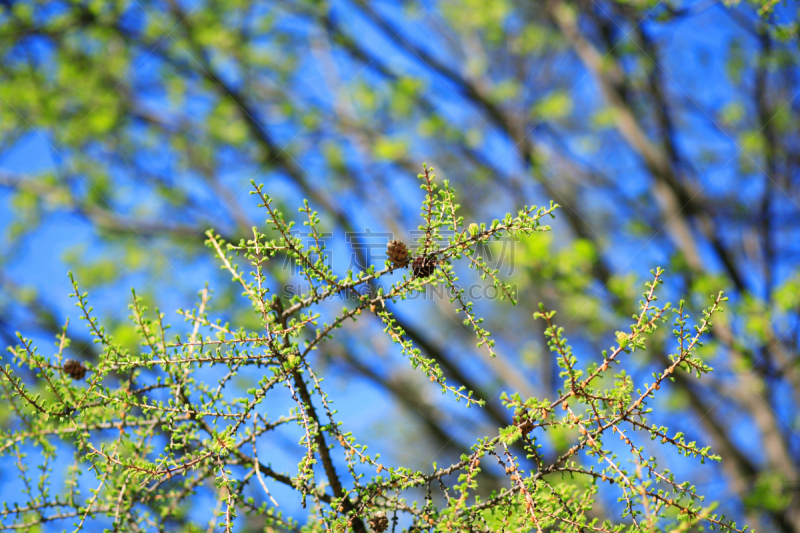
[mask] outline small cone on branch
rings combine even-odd
[[[86,367],[79,361],[71,359],[67,359],[64,363],[62,368],[65,373],[69,375],[72,379],[77,380],[82,380],[86,373]]]
[[[416,278],[420,278],[427,277],[434,273],[436,265],[435,260],[422,256],[418,256],[413,259],[412,268],[413,276]]]
[[[399,240],[392,240],[388,242],[387,250],[387,254],[391,262],[392,266],[406,268],[409,263],[409,253],[405,244]]]
[[[369,524],[373,530],[377,533],[381,533],[387,530],[389,525],[389,520],[384,511],[378,511],[368,520]]]
[[[533,422],[530,419],[527,411],[519,411],[514,415],[513,420],[513,424],[519,427],[523,435],[526,435],[532,431],[534,426]]]

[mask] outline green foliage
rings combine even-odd
[[[188,322],[190,334],[169,335],[163,312],[149,311],[135,291],[130,309],[134,330],[144,350],[132,350],[129,330],[117,328],[119,339],[108,333],[70,274],[81,318],[103,353],[95,364],[63,360],[70,342],[64,325],[54,356],[42,355],[24,336],[12,351],[16,367],[2,367],[3,401],[11,407],[11,418],[0,436],[1,456],[15,456],[28,504],[4,507],[0,515],[9,526],[33,528],[49,522],[74,521],[77,530],[92,530],[102,523],[113,523],[114,530],[167,529],[205,482],[214,481],[220,526],[231,532],[242,514],[262,516],[269,528],[291,531],[298,526],[280,514],[267,484],[279,483],[293,488],[311,506],[304,531],[366,531],[367,520],[375,530],[382,512],[410,523],[408,530],[460,531],[521,529],[576,531],[666,530],[705,525],[743,532],[711,511],[691,483],[680,482],[638,443],[637,432],[663,444],[664,450],[701,460],[720,460],[710,449],[685,440],[682,432],[648,422],[657,392],[679,372],[709,373],[710,369],[696,353],[724,299],[718,294],[692,331],[682,303],[673,311],[676,343],[668,365],[653,374],[650,383],[636,383],[625,370],[631,353],[646,349],[646,341],[669,318],[670,304],[657,305],[656,290],[665,273],[656,269],[627,333],[620,332],[600,363],[580,363],[553,312],[541,307],[533,317],[545,323],[544,335],[564,383],[554,399],[503,395],[504,405],[514,413],[512,425],[480,438],[458,462],[426,472],[384,463],[341,424],[325,390],[316,355],[345,324],[359,320],[363,313],[375,313],[412,368],[467,407],[486,405],[470,391],[450,384],[436,359],[417,348],[387,307],[440,282],[449,288],[450,300],[481,344],[494,354],[495,343],[464,291],[456,285],[455,263],[466,262],[503,293],[510,288],[475,250],[481,245],[504,236],[527,236],[550,229],[540,221],[553,216],[558,205],[525,207],[490,223],[464,225],[454,191],[445,180],[439,187],[432,168],[424,167],[421,240],[415,256],[436,265],[432,272],[411,271],[376,293],[366,293],[327,322],[321,322],[325,302],[404,268],[387,263],[383,270],[368,269],[339,278],[325,261],[318,214],[306,203],[298,211],[313,240],[306,245],[290,232],[296,221],[287,219],[259,184],[253,192],[268,215],[266,228],[234,245],[209,230],[207,244],[249,303],[260,325],[252,331],[210,319],[210,292],[205,289],[195,309],[177,312]],[[295,474],[277,472],[257,454],[257,445],[281,427],[297,426],[301,450]],[[263,267],[282,253],[295,260],[310,289],[287,300],[278,297]],[[619,516],[601,521],[591,515],[600,491],[616,492],[624,506]],[[54,488],[48,464],[63,456],[73,457],[72,475]],[[499,470],[507,485],[484,497],[485,470]],[[563,443],[556,456],[546,456],[539,441],[547,433],[560,433]],[[45,459],[36,489],[26,454],[38,448]],[[263,376],[239,395],[233,379],[244,372]],[[294,406],[280,413],[273,394],[283,388]],[[215,385],[200,377],[209,367],[221,372]],[[408,504],[420,488],[428,491],[424,501]],[[430,498],[432,486],[441,488],[442,501]],[[453,233],[445,245],[439,237],[443,227]]]

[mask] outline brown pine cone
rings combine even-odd
[[[523,435],[526,435],[532,431],[534,424],[530,419],[527,411],[518,411],[513,418],[513,424],[519,427]]]
[[[87,368],[79,361],[71,359],[69,359],[64,362],[63,367],[64,372],[68,374],[72,379],[77,380],[82,380],[85,376]]]
[[[400,267],[404,268],[408,266],[409,262],[409,253],[405,244],[399,240],[392,240],[388,242],[387,250],[387,254],[391,262],[393,267]]]
[[[369,524],[373,530],[377,533],[381,533],[387,530],[389,525],[389,520],[384,511],[378,511],[368,520]]]
[[[416,256],[412,263],[412,270],[414,278],[422,278],[430,276],[434,273],[436,266],[436,261],[432,259],[422,256]]]

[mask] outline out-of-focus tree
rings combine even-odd
[[[24,2],[0,1],[0,134],[5,157],[28,157],[23,171],[7,166],[0,174],[4,201],[0,333],[12,345],[14,330],[60,331],[66,308],[62,297],[19,265],[64,260],[84,284],[107,286],[145,279],[152,299],[179,298],[200,289],[199,281],[179,275],[172,263],[191,261],[210,274],[202,233],[212,226],[231,242],[248,237],[263,218],[244,201],[250,179],[262,180],[275,200],[292,205],[307,197],[326,225],[351,232],[380,231],[403,237],[418,226],[419,197],[411,195],[421,159],[434,164],[461,192],[464,216],[479,221],[496,212],[553,200],[563,207],[553,233],[513,243],[513,276],[524,311],[510,314],[487,299],[479,304],[500,343],[492,360],[446,306],[427,305],[418,313],[395,313],[403,329],[452,379],[489,400],[478,420],[495,427],[511,421],[497,399],[504,388],[553,398],[559,373],[527,319],[539,301],[562,312],[581,333],[577,353],[597,353],[613,340],[602,334],[632,314],[639,279],[658,263],[667,267],[670,290],[691,295],[686,306],[698,315],[709,294],[724,289],[731,297],[729,314],[717,320],[705,352],[716,372],[698,383],[680,376],[671,388],[667,415],[695,419],[693,433],[723,457],[716,495],[726,513],[743,516],[754,528],[800,533],[800,401],[798,227],[800,219],[797,6],[793,3],[695,3],[454,0],[434,2],[302,1]],[[408,430],[410,446],[451,455],[463,452],[470,441],[461,429],[471,416],[430,399],[375,334],[382,326],[376,322],[347,331],[321,355],[334,373],[348,373],[385,391]],[[91,239],[68,239],[57,251],[36,244],[36,233],[65,227]],[[247,320],[248,303],[225,291],[216,304],[234,323]],[[637,361],[642,376],[664,362],[664,346],[656,342]],[[93,346],[78,336],[70,349],[89,359]],[[119,317],[109,316],[118,339],[131,332]],[[360,249],[352,260],[363,265],[369,250]],[[271,275],[287,280],[279,262]],[[571,445],[554,438],[553,452]]]

